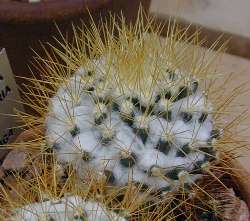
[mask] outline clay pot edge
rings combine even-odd
[[[0,23],[32,23],[43,22],[53,20],[63,20],[73,16],[81,14],[90,12],[104,6],[113,0],[73,0],[75,1],[67,0],[53,0],[53,1],[34,3],[11,2],[5,3],[1,3],[0,12]]]

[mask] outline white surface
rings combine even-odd
[[[90,94],[82,89],[86,84],[85,77],[89,71],[87,67],[81,69],[81,73],[77,72],[64,84],[60,88],[52,99],[46,125],[48,141],[52,147],[56,143],[59,148],[56,149],[56,154],[61,163],[71,163],[78,169],[79,175],[83,176],[87,171],[91,170],[98,171],[101,175],[104,170],[112,171],[115,178],[114,184],[121,186],[125,185],[129,182],[131,174],[134,174],[132,179],[144,183],[153,188],[158,188],[169,186],[170,182],[166,180],[163,176],[153,177],[146,173],[154,166],[160,167],[165,173],[170,171],[176,167],[185,168],[185,170],[190,172],[194,169],[196,161],[205,160],[205,153],[201,153],[202,151],[195,150],[181,157],[177,154],[184,144],[195,144],[201,147],[206,146],[213,128],[213,122],[209,102],[202,92],[199,86],[197,90],[193,91],[193,86],[194,78],[190,74],[173,67],[171,73],[175,76],[171,78],[170,70],[167,71],[169,60],[163,56],[160,58],[164,62],[159,79],[155,79],[155,73],[145,70],[145,78],[140,79],[144,85],[153,85],[153,82],[158,82],[148,93],[148,100],[141,93],[144,87],[138,89],[134,89],[124,81],[112,82],[117,74],[117,64],[115,59],[110,67],[104,57],[93,70],[104,69],[103,76],[92,76],[96,80],[91,80],[93,88],[99,88],[100,83],[111,89],[107,91],[107,96],[117,103],[121,106],[128,99],[137,98],[141,104],[146,105],[153,104],[153,113],[146,118],[137,107],[133,105],[132,109],[135,116],[133,127],[127,125],[120,116],[120,112],[109,109],[107,114],[107,118],[99,125],[95,125],[96,110],[100,111],[107,108],[100,108],[100,104],[95,104],[94,100],[101,96],[106,88],[99,93],[94,91]],[[167,91],[171,92],[172,100],[179,95],[180,89],[185,86],[192,90],[192,95],[186,95],[173,103],[172,107],[163,107],[159,108],[159,104],[155,102],[157,94],[164,98]],[[136,155],[135,164],[131,168],[124,166],[121,162],[121,156],[130,152]],[[171,148],[167,154],[157,148],[158,143],[166,136]],[[109,144],[102,144],[101,140],[105,131],[111,128],[114,135]],[[135,127],[137,129],[147,129],[147,139],[144,145],[141,138],[134,131]],[[172,120],[169,122],[157,113],[167,111],[172,111]],[[180,114],[187,111],[192,114],[192,118],[189,122],[184,122]],[[130,93],[120,93],[118,96],[112,92],[118,87],[123,88]],[[93,156],[89,162],[82,159],[82,154],[88,152]],[[79,129],[79,134],[73,137],[71,136],[70,131],[76,125]],[[201,124],[198,120],[203,112],[208,113],[207,119]],[[80,102],[73,102],[71,97],[77,97],[76,94],[78,94]],[[146,65],[152,70],[155,64],[149,62]],[[82,110],[80,115],[76,114],[79,107]],[[107,79],[107,74],[109,74],[109,79],[105,84],[103,79]],[[190,177],[195,177],[195,175],[190,174]],[[78,93],[74,88],[78,88]],[[62,90],[66,88],[69,90]]]
[[[115,213],[111,211],[106,210],[103,204],[92,201],[87,201],[77,196],[70,196],[72,197],[63,198],[59,200],[55,200],[55,203],[53,200],[37,203],[29,204],[24,207],[15,210],[16,213],[14,217],[12,217],[7,221],[14,221],[18,220],[23,221],[35,221],[39,220],[44,221],[50,220],[51,217],[55,221],[62,221],[83,220],[74,218],[75,215],[83,215],[89,221],[124,221],[127,220],[119,216]]]

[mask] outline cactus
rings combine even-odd
[[[64,221],[71,220],[82,220],[95,221],[102,220],[113,221],[142,220],[146,221],[153,220],[157,220],[161,218],[161,212],[167,209],[160,205],[156,206],[156,201],[151,197],[149,202],[148,194],[141,194],[137,187],[131,185],[121,189],[110,188],[103,182],[97,182],[93,176],[90,182],[80,183],[71,167],[64,171],[62,166],[58,164],[52,159],[46,158],[37,162],[31,161],[32,165],[26,173],[26,177],[21,174],[17,174],[13,177],[6,178],[6,181],[0,186],[1,190],[0,195],[1,200],[0,211],[0,220],[15,221],[41,221],[60,220]],[[62,175],[65,178],[61,180]],[[9,184],[8,180],[12,181]]]
[[[245,146],[232,135],[231,128],[239,123],[241,116],[237,117],[227,124],[219,118],[227,112],[227,107],[235,96],[243,91],[239,86],[229,94],[223,94],[222,86],[217,84],[218,77],[210,68],[210,63],[218,58],[199,54],[197,48],[185,43],[190,40],[197,45],[198,33],[194,33],[193,38],[186,38],[185,34],[174,25],[168,27],[167,37],[163,39],[159,37],[161,27],[154,28],[150,19],[146,23],[140,14],[135,26],[126,26],[122,17],[117,23],[112,17],[111,28],[104,22],[99,28],[93,24],[91,29],[76,29],[74,42],[58,41],[60,50],[56,46],[51,46],[57,57],[47,51],[48,59],[38,58],[36,65],[43,75],[43,79],[30,79],[30,84],[25,86],[28,92],[25,104],[34,109],[39,114],[34,116],[21,113],[21,117],[26,126],[34,128],[38,125],[44,125],[46,133],[32,142],[28,142],[29,147],[40,147],[42,155],[52,157],[58,164],[57,177],[60,184],[70,181],[72,177],[64,172],[69,168],[73,168],[77,178],[75,189],[81,188],[86,185],[87,189],[100,184],[103,188],[102,194],[106,193],[106,189],[128,190],[128,194],[111,197],[109,203],[119,209],[125,209],[131,212],[133,220],[196,220],[199,215],[195,215],[196,209],[203,211],[207,210],[212,217],[219,217],[208,202],[214,202],[207,189],[208,184],[217,182],[226,190],[226,186],[220,179],[221,174],[235,174],[228,161],[234,157],[234,151]],[[100,211],[106,211],[100,202],[86,200],[83,196],[85,204],[100,205]],[[29,205],[46,205],[51,202]],[[20,212],[27,207],[20,207]],[[126,219],[115,216],[120,220]]]
[[[79,221],[86,221],[84,220],[93,221],[125,221],[126,219],[121,217],[113,212],[107,210],[104,206],[97,202],[91,201],[87,201],[82,198],[78,196],[68,196],[62,198],[58,200],[54,199],[47,199],[46,201],[25,205],[24,207],[15,209],[14,213],[16,214],[7,220],[12,221],[27,221],[25,220],[32,221],[60,221],[62,220],[67,221],[67,220],[74,221],[72,220]]]
[[[74,72],[70,79],[65,80],[59,87],[51,100],[46,118],[46,137],[48,144],[53,150],[58,161],[63,164],[72,164],[82,179],[89,170],[101,176],[106,176],[108,183],[122,187],[129,182],[143,183],[152,189],[162,189],[177,190],[181,184],[190,185],[196,180],[201,177],[202,171],[209,167],[209,162],[214,161],[217,156],[212,143],[221,135],[221,131],[216,128],[214,124],[213,114],[214,110],[211,103],[200,85],[202,84],[202,80],[197,79],[193,74],[178,68],[168,56],[167,48],[168,42],[163,43],[161,51],[159,47],[161,39],[144,35],[127,40],[121,39],[114,41],[104,48],[105,52],[101,57],[88,61]]]

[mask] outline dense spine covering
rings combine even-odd
[[[239,123],[238,118],[225,126],[225,122],[220,120],[230,102],[241,90],[236,90],[226,96],[220,87],[218,91],[216,71],[210,72],[209,66],[213,59],[208,59],[194,47],[186,43],[191,40],[197,45],[198,32],[191,38],[186,39],[185,34],[174,25],[168,28],[167,38],[163,39],[159,37],[160,26],[154,30],[151,19],[145,24],[140,14],[134,27],[127,27],[122,17],[117,23],[113,17],[110,30],[105,23],[99,28],[92,23],[91,30],[74,29],[76,35],[73,44],[63,40],[59,44],[63,51],[53,46],[53,50],[63,63],[58,63],[58,58],[48,53],[49,60],[38,58],[38,68],[44,75],[42,80],[30,79],[31,86],[27,85],[28,94],[34,95],[37,100],[28,99],[27,104],[38,112],[39,117],[22,114],[26,126],[44,125],[46,130],[45,135],[28,144],[32,147],[42,146],[42,153],[56,161],[56,174],[52,177],[60,178],[53,184],[60,186],[71,182],[73,178],[68,172],[70,167],[77,174],[76,191],[83,186],[88,190],[95,189],[101,199],[107,192],[110,197],[107,201],[108,208],[114,208],[130,215],[131,220],[155,221],[162,220],[206,220],[210,218],[199,216],[206,214],[221,220],[216,208],[210,207],[223,204],[214,204],[208,186],[216,182],[226,188],[221,178],[224,174],[234,174],[227,160],[232,158],[234,150],[243,146],[232,135],[230,128]],[[79,199],[84,215],[90,215],[88,205],[97,206],[101,213],[113,214],[103,207],[99,198],[94,196],[95,201],[87,201],[88,197],[75,197],[69,197],[69,201],[76,205],[74,199]],[[19,207],[9,202],[12,208],[16,208],[17,214],[26,211],[25,215],[33,217],[26,208],[30,207],[32,213],[44,205],[50,205],[53,200],[44,202],[24,200]],[[59,197],[62,204],[58,204],[59,212],[56,216],[60,217],[67,203],[65,197]],[[114,213],[114,217],[119,220],[125,220]],[[113,194],[112,190],[118,190],[118,194]],[[61,187],[64,194],[67,188]],[[72,220],[73,210],[70,210],[70,214]],[[108,217],[104,216],[100,220],[104,220]],[[75,217],[81,219],[81,214]],[[45,220],[51,220],[45,216]]]
[[[144,65],[148,66],[138,81],[131,84],[120,75],[117,66],[121,62],[114,59],[110,61],[104,56],[89,62],[91,63],[81,67],[74,73],[72,77],[63,84],[51,100],[46,122],[48,143],[53,149],[60,163],[65,164],[72,164],[78,171],[79,175],[82,179],[87,171],[92,171],[102,177],[108,174],[107,181],[114,185],[123,186],[130,182],[138,182],[144,184],[153,189],[159,189],[169,187],[170,190],[175,190],[184,184],[189,185],[202,176],[202,171],[209,162],[216,159],[216,152],[213,147],[213,141],[220,136],[220,131],[215,129],[212,114],[212,106],[195,77],[188,73],[172,67],[167,58],[161,57],[162,66],[157,74],[147,70],[155,68],[154,63],[150,64],[150,53]],[[132,87],[140,83],[140,88]],[[141,41],[149,41],[142,38]]]
[[[48,199],[42,202],[39,202],[26,205],[24,207],[15,209],[14,214],[8,221],[126,221],[126,219],[113,212],[108,210],[100,203],[93,201],[87,201],[80,197],[76,196],[69,196],[59,199]]]

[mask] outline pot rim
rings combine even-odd
[[[54,20],[64,20],[70,17],[74,17],[74,16],[90,12],[95,10],[111,2],[111,0],[53,0],[49,0],[46,2],[31,3],[17,2],[9,2],[1,3],[0,10],[0,23],[33,23],[49,21]]]

